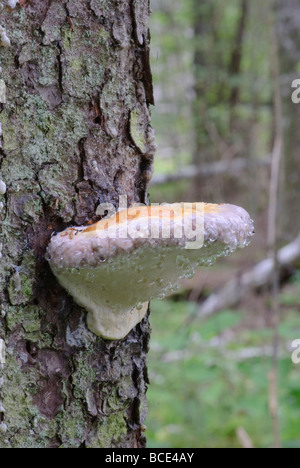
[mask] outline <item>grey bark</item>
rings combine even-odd
[[[147,317],[122,341],[108,342],[90,333],[85,324],[86,314],[58,284],[53,276],[45,259],[45,251],[51,235],[71,225],[82,225],[95,220],[96,206],[102,202],[112,202],[117,206],[119,194],[127,195],[129,203],[147,201],[147,187],[152,174],[152,162],[155,149],[148,105],[153,102],[151,73],[149,65],[149,33],[148,28],[149,0],[21,0],[14,10],[2,8],[0,22],[11,42],[11,48],[0,47],[2,78],[7,87],[7,102],[1,105],[0,119],[3,131],[0,154],[0,177],[8,188],[1,198],[0,333],[0,448],[25,448],[140,447],[145,446],[144,425],[147,407],[145,396],[148,381],[146,361],[150,330]]]

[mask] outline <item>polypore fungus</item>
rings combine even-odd
[[[94,333],[107,339],[120,339],[126,336],[135,325],[140,322],[147,312],[149,300],[156,297],[163,297],[173,289],[181,278],[192,276],[198,266],[212,263],[217,257],[227,255],[239,247],[243,247],[248,244],[253,233],[253,224],[247,212],[241,208],[231,205],[218,205],[202,204],[178,204],[155,206],[140,206],[120,211],[108,219],[103,219],[90,227],[72,227],[52,237],[48,249],[48,259],[53,272],[62,286],[72,295],[76,302],[88,311],[87,322],[89,329]]]

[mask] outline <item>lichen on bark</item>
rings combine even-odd
[[[127,195],[129,203],[147,201],[147,186],[152,173],[152,163],[155,149],[148,105],[153,103],[151,74],[149,66],[149,33],[148,29],[149,1],[113,0],[23,0],[12,10],[6,7],[1,13],[0,25],[4,24],[12,47],[0,48],[1,76],[7,86],[7,102],[0,105],[0,118],[3,134],[0,140],[0,179],[6,183],[6,193],[1,196],[0,229],[0,338],[5,346],[1,348],[0,377],[0,448],[142,447],[146,442],[141,428],[145,421],[147,376],[146,357],[149,338],[149,324],[146,318],[123,341],[109,342],[96,337],[85,327],[85,313],[56,282],[45,259],[45,251],[52,233],[71,225],[81,225],[97,219],[95,214],[98,203],[107,202],[117,205],[119,195]],[[132,127],[138,121],[138,130]]]

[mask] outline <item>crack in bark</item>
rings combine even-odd
[[[48,6],[47,4],[46,10],[43,17],[42,16],[41,23],[41,27],[42,25],[45,20],[52,5],[53,1],[54,0],[45,0],[48,1]],[[42,35],[43,33],[41,29]]]
[[[63,85],[63,58],[62,60],[63,54],[63,49],[62,45],[60,41],[57,42],[57,48],[58,46],[59,53],[57,57],[58,69],[58,79],[59,89],[61,94],[61,98],[63,102],[63,96],[64,92]]]
[[[84,146],[85,142],[87,138],[85,137],[80,140],[78,144],[79,150],[79,157],[80,159],[78,165],[78,178],[75,184],[76,193],[79,193],[77,186],[78,183],[83,181],[85,180],[84,176],[85,170],[84,166],[86,162],[86,154]]]
[[[4,158],[5,160],[7,156],[6,155],[2,148],[0,146],[0,169],[1,171],[3,160],[4,162]],[[2,142],[0,139],[0,144],[1,146]]]

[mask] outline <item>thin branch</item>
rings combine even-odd
[[[270,29],[272,76],[274,92],[274,119],[275,139],[272,157],[269,198],[268,229],[268,247],[269,255],[274,265],[271,296],[272,302],[273,330],[273,344],[272,367],[269,377],[270,386],[269,399],[269,408],[272,420],[273,435],[274,441],[274,448],[281,448],[278,393],[278,386],[279,372],[278,368],[279,360],[279,337],[280,309],[279,294],[280,290],[279,267],[277,256],[278,226],[278,208],[279,178],[282,155],[283,139],[281,122],[282,116],[280,85],[280,76],[277,37],[275,31],[274,12],[275,2],[272,2],[270,10]]]
[[[249,290],[257,290],[264,286],[272,284],[275,266],[275,262],[273,258],[268,257],[241,274],[239,273],[232,278],[218,291],[210,295],[198,308],[197,313],[197,317],[209,317],[224,309],[237,305]],[[278,251],[276,257],[276,261],[280,267],[280,272],[300,259],[300,232],[295,240]]]
[[[180,181],[186,179],[191,179],[198,176],[214,176],[224,174],[229,174],[234,177],[239,175],[243,170],[247,170],[249,168],[250,164],[248,160],[244,158],[237,158],[230,161],[219,161],[214,163],[197,165],[192,165],[184,167],[175,173],[156,175],[151,179],[151,186],[161,185],[167,183]],[[270,155],[256,161],[254,166],[261,167],[268,167],[271,162],[271,155]],[[253,164],[251,162],[251,168],[253,168]]]
[[[253,449],[254,447],[253,443],[249,435],[243,427],[239,427],[238,429],[237,427],[236,434],[238,439],[243,448],[249,449]]]

